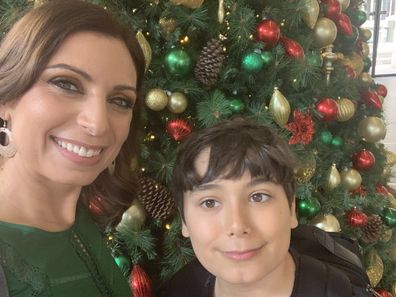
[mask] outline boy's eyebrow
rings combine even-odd
[[[255,186],[259,184],[271,182],[273,181],[269,179],[269,178],[261,176],[262,177],[259,177],[255,178],[248,183],[248,186]]]
[[[213,183],[207,183],[205,184],[201,184],[196,186],[191,190],[194,191],[203,191],[212,189],[216,189],[220,186]]]

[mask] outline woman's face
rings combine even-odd
[[[91,183],[115,159],[128,135],[132,117],[132,112],[136,96],[136,69],[127,47],[121,40],[98,33],[85,31],[71,34],[54,54],[33,86],[20,98],[6,104],[4,116],[9,122],[17,152],[15,156],[6,162],[14,168],[23,176],[36,178],[40,181],[47,180],[57,183],[82,186]]]

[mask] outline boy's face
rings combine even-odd
[[[185,223],[183,223],[182,232],[185,237],[190,237],[196,256],[204,267],[210,272],[217,277],[217,282],[231,285],[250,285],[268,281],[280,274],[290,263],[290,257],[288,253],[291,229],[297,226],[294,203],[290,209],[283,187],[277,184],[257,178],[252,179],[249,172],[245,172],[242,177],[232,180],[228,180],[219,178],[207,184],[202,185],[184,194],[184,207]],[[206,149],[201,152],[195,161],[195,167],[199,175],[203,176],[207,170],[210,150]]]

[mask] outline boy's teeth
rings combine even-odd
[[[59,140],[57,141],[58,145],[67,150],[76,154],[77,154],[82,157],[90,157],[98,155],[100,152],[100,150],[98,150],[88,149],[82,146],[81,147],[64,141]]]

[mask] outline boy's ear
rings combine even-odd
[[[188,229],[184,221],[182,223],[182,235],[187,238],[190,237]]]
[[[298,222],[296,214],[296,200],[294,196],[293,199],[291,206],[291,228],[293,229],[297,227],[298,226]]]

